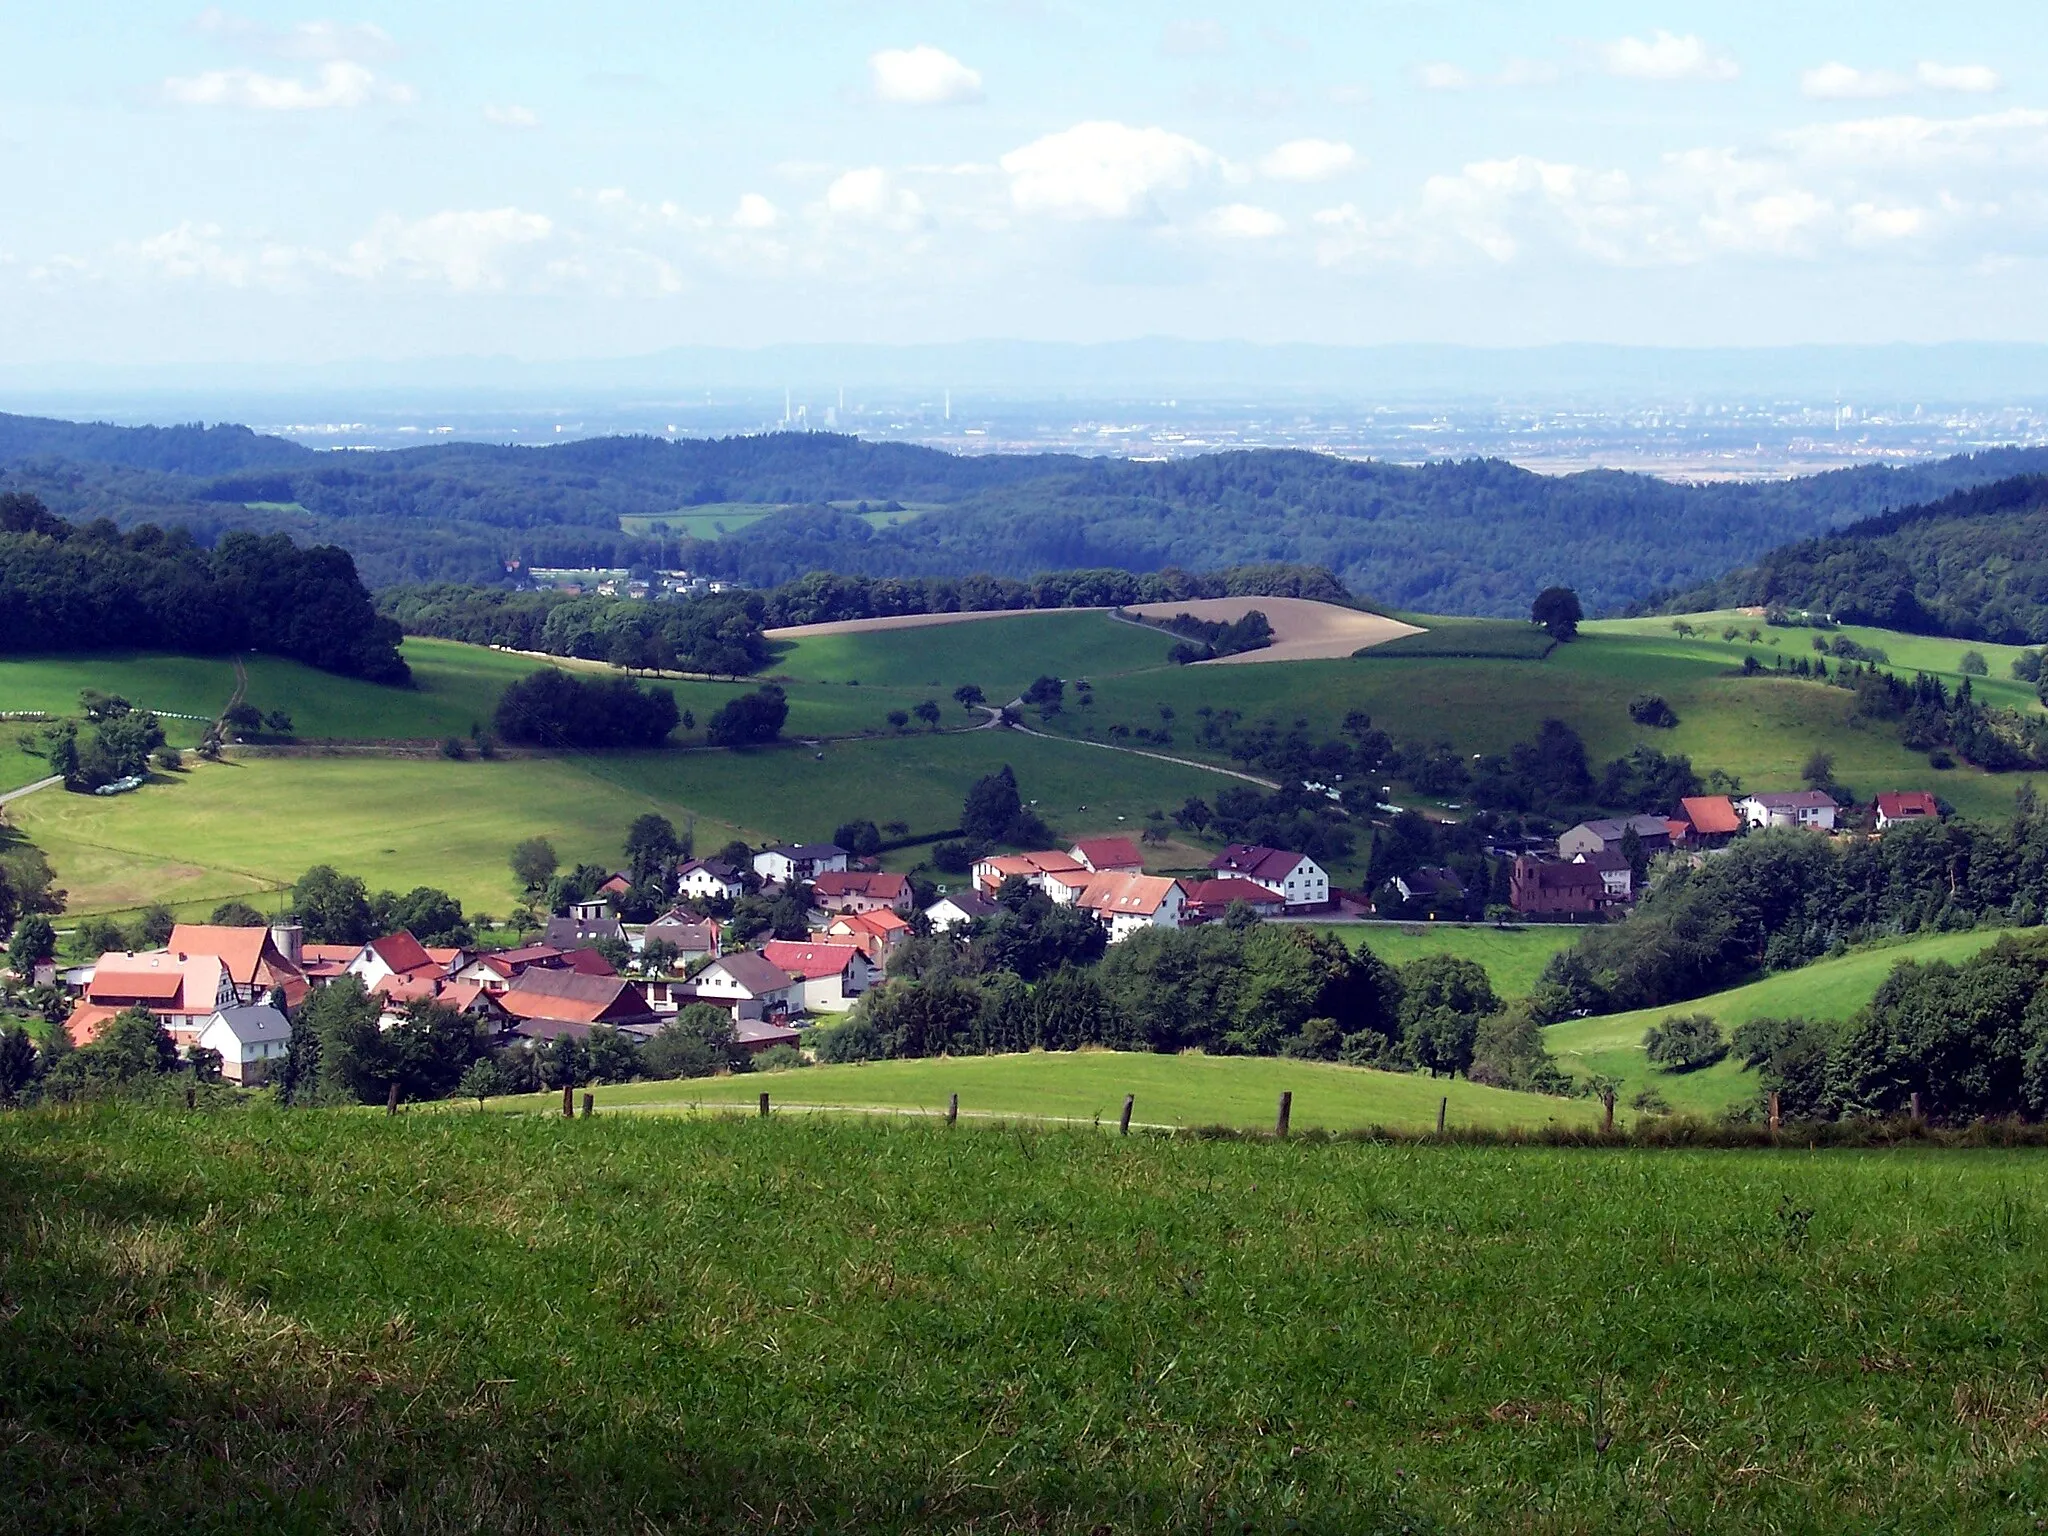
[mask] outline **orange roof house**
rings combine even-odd
[[[1069,851],[1071,857],[1093,873],[1141,873],[1143,869],[1143,856],[1136,843],[1125,837],[1103,837],[1078,840]]]
[[[1700,840],[1733,836],[1742,827],[1742,817],[1736,810],[1730,796],[1685,797],[1680,802],[1678,819],[1689,828],[1688,838]]]
[[[866,911],[884,907],[907,912],[913,897],[907,876],[895,873],[860,871],[827,871],[816,876],[811,885],[812,902],[824,911]]]
[[[884,965],[888,954],[908,938],[911,930],[909,922],[893,909],[885,908],[867,912],[843,914],[828,924],[823,931],[828,938],[844,940],[861,948],[876,966]]]
[[[1882,831],[1902,822],[1939,819],[1939,809],[1934,796],[1927,792],[1887,792],[1877,795],[1875,806],[1877,828]]]
[[[618,977],[589,976],[573,971],[532,967],[522,972],[510,989],[496,995],[496,1001],[509,1013],[522,1020],[544,1019],[587,1024],[642,1022],[654,1016],[639,988]]]
[[[236,988],[237,1001],[246,1004],[259,1001],[264,994],[274,989],[285,993],[289,1001],[302,1001],[310,982],[303,965],[280,950],[269,927],[176,924],[165,947],[172,953],[213,955],[221,961]]]
[[[146,1008],[175,1036],[193,1040],[216,1009],[235,1006],[238,1000],[232,978],[219,956],[162,951],[137,953],[111,952],[101,956],[78,1004],[65,1024],[75,1044],[90,1044],[104,1024],[121,1011],[138,1006]]]

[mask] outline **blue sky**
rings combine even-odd
[[[1349,4],[825,3],[423,3],[353,7],[8,4],[0,14],[11,89],[0,103],[0,350],[11,363],[313,360],[503,353],[535,358],[622,355],[683,343],[1229,337],[1263,341],[1684,344],[2048,338],[2048,96],[2038,4],[1537,4],[1530,0],[1349,0]]]

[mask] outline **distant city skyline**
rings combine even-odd
[[[686,346],[1192,337],[1263,342],[1676,345],[2048,340],[2048,88],[2037,12],[2010,0],[1964,8],[1840,3],[1523,6],[1503,0],[1377,0],[1285,6],[1065,3],[697,6],[495,4],[198,7],[143,1],[110,9],[20,7],[0,25],[12,86],[0,109],[0,366],[316,363],[346,359],[601,358]]]

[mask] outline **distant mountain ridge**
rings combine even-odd
[[[383,453],[320,452],[234,426],[129,428],[0,415],[0,486],[33,491],[63,517],[182,527],[206,543],[233,529],[279,531],[348,548],[372,586],[424,581],[501,582],[508,560],[543,566],[682,566],[769,586],[818,570],[877,576],[990,574],[1025,579],[1049,569],[1207,570],[1276,562],[1327,567],[1353,592],[1402,609],[1517,615],[1544,585],[1574,585],[1592,611],[1614,611],[1661,592],[1694,589],[1778,546],[2013,475],[2048,472],[2048,449],[2002,449],[1897,469],[1874,465],[1771,484],[1679,485],[1616,470],[1547,477],[1495,459],[1402,466],[1287,450],[1238,451],[1156,463],[1048,454],[961,456],[931,448],[822,433],[781,433],[703,440],[613,436],[533,448],[451,442]],[[652,521],[696,507],[732,504],[779,509],[722,539],[624,532],[621,517]],[[847,505],[907,502],[934,510],[879,529]]]

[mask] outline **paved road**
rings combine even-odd
[[[0,794],[0,806],[9,802],[30,794],[62,783],[62,776],[51,776],[20,788]]]

